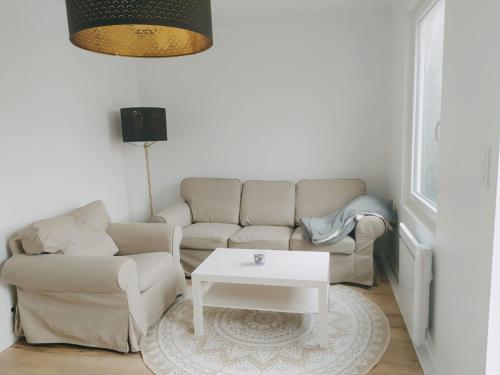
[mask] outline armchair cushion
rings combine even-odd
[[[336,254],[353,254],[356,246],[353,238],[349,236],[346,237],[337,243],[330,245],[325,245],[317,246],[312,243],[304,234],[302,227],[295,228],[295,230],[290,240],[290,250],[301,250],[322,251],[331,253]]]
[[[233,234],[238,231],[241,227],[235,224],[211,223],[196,223],[183,229],[183,236],[180,247],[185,248],[201,250],[213,250],[219,247],[227,247],[228,243],[228,238]]]
[[[162,252],[157,252],[153,253],[146,253],[129,255],[123,257],[129,258],[135,261],[137,269],[139,288],[141,293],[153,285],[159,280],[163,278],[167,275],[176,273],[176,269],[173,258],[170,253]]]
[[[94,201],[84,206],[74,210],[69,214],[74,217],[83,222],[90,227],[105,231],[111,222],[111,218],[104,205],[103,201]]]
[[[289,249],[289,241],[293,230],[289,227],[267,226],[248,226],[241,229],[241,230],[230,236],[229,241],[229,248],[264,249],[287,250]]]
[[[111,256],[118,252],[118,249],[112,240],[101,227],[100,223],[89,221],[89,225],[72,215],[64,215],[36,222],[21,230],[18,234],[24,250],[27,254],[56,253],[74,255]]]

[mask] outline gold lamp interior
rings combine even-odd
[[[75,33],[70,38],[72,43],[81,48],[102,53],[125,56],[156,57],[187,55],[203,51],[211,47],[212,43],[212,39],[200,33],[194,31],[173,27],[152,25],[134,24],[127,24],[125,25],[112,25],[95,27],[82,30]]]

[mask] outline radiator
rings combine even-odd
[[[429,247],[418,242],[412,234],[404,224],[400,222],[399,232],[399,305],[410,336],[415,346],[423,344],[426,338],[429,319],[430,284],[432,279],[432,252]]]

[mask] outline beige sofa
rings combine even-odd
[[[94,202],[63,217],[60,221],[52,219],[42,221],[12,239],[10,245],[13,255],[5,264],[2,271],[2,279],[17,288],[17,297],[15,323],[15,333],[19,336],[25,336],[28,343],[66,343],[111,349],[122,352],[139,351],[148,327],[158,320],[166,310],[187,287],[179,257],[179,246],[181,238],[181,230],[173,225],[140,223],[128,224],[110,223],[101,202]],[[119,250],[115,256],[93,253],[89,255],[63,255],[54,244],[61,238],[75,250],[83,251],[83,246],[75,246],[75,237],[67,239],[68,229],[61,224],[68,215],[77,215],[87,223],[99,223],[114,243],[111,247]],[[39,246],[43,241],[47,251],[59,253],[33,255],[33,248]],[[30,232],[34,229],[44,231],[37,240],[30,243]]]
[[[377,217],[367,216],[359,220],[352,235],[333,245],[315,246],[304,237],[300,223],[302,217],[319,217],[327,215],[342,207],[351,200],[366,193],[365,181],[354,179],[330,179],[302,180],[296,184],[286,181],[248,181],[243,184],[237,179],[187,178],[181,182],[180,193],[183,200],[160,212],[151,218],[150,222],[175,224],[184,228],[181,244],[181,261],[187,274],[193,271],[215,248],[222,247],[235,248],[326,251],[330,253],[331,282],[350,282],[373,286],[374,274],[373,249],[374,241],[385,232],[385,223]]]

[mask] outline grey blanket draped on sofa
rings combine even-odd
[[[372,197],[367,195],[363,195],[353,200],[341,209],[327,216],[319,218],[315,217],[301,218],[301,222],[306,234],[312,243],[316,245],[334,244],[342,240],[354,230],[357,221],[366,216],[377,216],[384,220],[386,224],[386,228],[396,221],[396,213],[393,207],[392,201]]]

